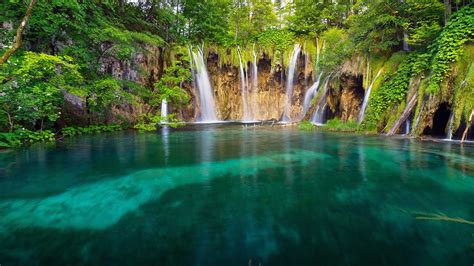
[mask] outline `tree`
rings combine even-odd
[[[21,47],[23,38],[23,33],[30,18],[33,10],[33,6],[35,5],[36,1],[37,0],[30,0],[26,13],[19,26],[17,29],[16,36],[14,43],[11,48],[10,48],[4,53],[0,59],[0,66],[4,64],[9,58],[12,54],[16,52]]]
[[[173,60],[170,66],[168,66],[159,81],[154,84],[154,88],[151,90],[142,90],[140,95],[150,107],[147,113],[154,112],[161,104],[164,99],[169,103],[174,104],[177,106],[181,106],[187,103],[190,98],[188,94],[183,88],[183,83],[191,81],[191,73],[189,69],[189,59],[185,54],[185,49],[181,48],[177,55],[177,60]]]
[[[19,123],[29,127],[35,127],[35,125],[41,130],[44,126],[44,122],[54,122],[59,118],[63,99],[62,90],[70,91],[82,82],[82,77],[78,70],[78,66],[72,63],[72,58],[65,56],[55,56],[30,52],[26,52],[23,56],[15,59],[3,66],[0,76],[0,109],[3,114],[7,116],[9,131],[13,130],[15,125]]]

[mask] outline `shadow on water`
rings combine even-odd
[[[208,126],[198,128],[139,135],[129,133],[76,138],[55,147],[38,146],[8,154],[16,163],[7,174],[1,172],[0,225],[0,256],[2,264],[79,265],[150,265],[260,265],[397,265],[470,265],[474,259],[472,247],[474,226],[447,222],[415,220],[413,212],[441,212],[451,216],[474,220],[473,148],[439,143],[421,143],[415,140],[306,132],[285,128],[243,128],[239,126]],[[51,216],[62,218],[55,223],[40,221]]]

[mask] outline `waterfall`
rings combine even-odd
[[[238,47],[239,64],[240,68],[240,84],[242,97],[243,109],[242,121],[247,121],[251,120],[251,117],[249,109],[248,98],[248,82],[246,74],[246,72],[244,69],[243,62],[241,54],[240,47]]]
[[[372,88],[375,82],[382,72],[383,68],[381,68],[378,72],[374,79],[373,79],[366,92],[364,98],[363,102],[358,118],[358,123],[361,123],[363,120],[365,115],[365,111],[368,104],[369,99]],[[368,81],[368,78],[367,79]]]
[[[301,119],[303,119],[305,115],[311,104],[311,102],[315,95],[317,94],[320,82],[321,77],[323,73],[321,73],[317,78],[313,85],[306,91],[304,98],[303,106],[303,110],[302,114]]]
[[[197,121],[204,122],[209,122],[218,121],[215,106],[214,96],[206,66],[204,62],[203,50],[198,48],[197,51],[189,51],[191,52],[194,63],[193,65],[195,68],[193,72],[193,76],[199,93],[200,115]]]
[[[252,101],[253,119],[254,120],[258,119],[258,115],[259,111],[257,102],[258,92],[258,69],[257,58],[257,54],[254,47],[253,53],[252,72]]]
[[[166,118],[168,114],[168,104],[166,99],[162,99],[161,106],[161,117],[163,121],[166,121]]]
[[[451,140],[452,140],[453,131],[452,129],[454,118],[454,111],[452,111],[449,118],[447,131],[447,135],[446,139]]]
[[[331,75],[330,75],[325,79],[324,83],[323,90],[316,106],[316,109],[311,120],[312,123],[315,124],[322,125],[324,122],[324,111],[327,104],[326,100],[329,87],[329,83]]]
[[[407,135],[407,137],[410,133],[410,125],[411,123],[409,119],[407,119],[405,126],[405,135]]]
[[[408,41],[408,36],[407,32],[404,32],[403,35],[403,50],[406,51],[410,51]]]
[[[285,107],[282,119],[283,122],[290,122],[291,120],[290,115],[293,90],[293,83],[296,66],[297,61],[299,53],[300,53],[301,47],[298,43],[294,47],[292,54],[290,58],[290,64],[288,70],[288,77],[286,87],[286,100]]]

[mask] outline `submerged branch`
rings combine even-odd
[[[465,224],[474,225],[474,221],[470,221],[460,217],[450,217],[442,213],[433,213],[415,212],[411,211],[401,210],[401,211],[414,215],[416,220],[424,220],[439,221],[452,222]]]

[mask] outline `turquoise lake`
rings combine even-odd
[[[161,130],[157,133],[141,134],[126,132],[69,138],[57,143],[41,144],[0,154],[0,265],[8,265],[472,265],[474,261],[474,200],[474,146],[373,136],[299,131],[291,128],[271,127],[244,128],[239,125],[202,125],[174,130]]]

